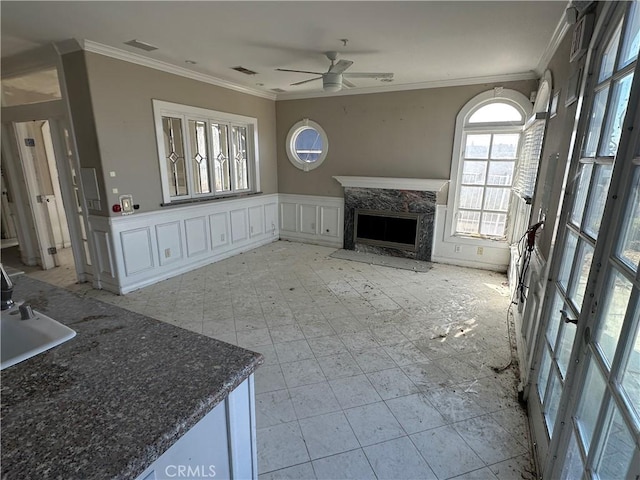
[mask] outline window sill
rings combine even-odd
[[[252,196],[264,194],[259,190],[258,192],[246,192],[224,195],[220,195],[212,197],[206,197],[196,198],[181,200],[176,200],[169,203],[161,203],[160,206],[163,207],[174,207],[181,206],[204,203],[211,203],[218,202],[235,199],[244,198]]]

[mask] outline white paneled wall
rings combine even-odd
[[[159,281],[277,240],[279,236],[278,221],[278,194],[271,194],[216,202],[169,208],[154,212],[118,217],[90,217],[91,231],[96,247],[102,288],[123,294]]]
[[[288,240],[341,248],[343,247],[344,198],[286,194],[280,194],[280,222],[279,226],[280,238]]]

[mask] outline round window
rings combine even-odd
[[[304,119],[293,125],[288,134],[286,144],[287,155],[292,164],[301,170],[308,171],[316,168],[321,165],[326,157],[328,149],[328,140],[325,132],[320,125],[308,119]]]

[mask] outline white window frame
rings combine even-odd
[[[496,88],[477,95],[464,105],[457,116],[452,157],[451,179],[447,205],[447,213],[445,223],[445,231],[450,238],[454,238],[456,243],[492,246],[498,242],[507,243],[509,225],[504,239],[488,236],[457,233],[456,228],[460,190],[463,168],[465,139],[468,133],[493,133],[497,134],[510,133],[522,133],[526,119],[530,117],[532,112],[532,105],[528,98],[521,93],[514,90]],[[506,103],[517,109],[522,114],[522,120],[516,123],[510,122],[469,124],[468,120],[477,110],[491,103]],[[516,170],[517,168],[518,158],[516,158]]]
[[[203,199],[235,196],[240,194],[259,192],[260,188],[258,134],[258,123],[256,118],[152,99],[159,165],[162,185],[163,204],[180,203],[191,200],[195,201]],[[235,175],[234,144],[229,141],[229,153],[231,190],[222,192],[215,192],[215,169],[213,163],[211,131],[211,123],[226,124],[230,141],[232,127],[247,127],[247,139],[248,189],[235,189]],[[185,153],[188,194],[171,197],[169,185],[169,174],[166,160],[162,121],[163,117],[181,118],[183,130],[183,148]],[[208,156],[211,193],[193,194],[193,179],[192,169],[189,163],[191,159],[191,146],[189,140],[188,120],[202,121],[206,122]]]
[[[295,123],[291,128],[288,133],[286,141],[286,149],[287,155],[291,163],[297,168],[306,172],[317,168],[325,161],[328,151],[329,145],[328,138],[324,129],[317,123],[308,119],[304,119]],[[296,151],[295,145],[298,135],[308,129],[313,129],[319,134],[322,141],[322,149],[316,161],[310,162],[302,160]]]

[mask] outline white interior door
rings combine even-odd
[[[33,218],[37,241],[37,246],[42,268],[49,269],[58,265],[57,252],[55,245],[54,225],[60,226],[56,215],[54,191],[42,133],[42,127],[43,121],[33,121],[31,122],[17,122],[13,124],[16,140],[28,193],[29,203]]]
[[[640,145],[638,140],[640,125],[640,81],[637,70],[637,59],[640,46],[640,5],[637,1],[612,4],[605,10],[598,44],[588,64],[585,104],[577,138],[583,138],[575,147],[570,171],[574,174],[560,218],[556,250],[550,267],[552,283],[546,291],[541,332],[537,344],[535,391],[529,398],[531,421],[540,453],[544,478],[566,478],[637,479],[640,475],[640,283],[638,269],[640,258]]]

